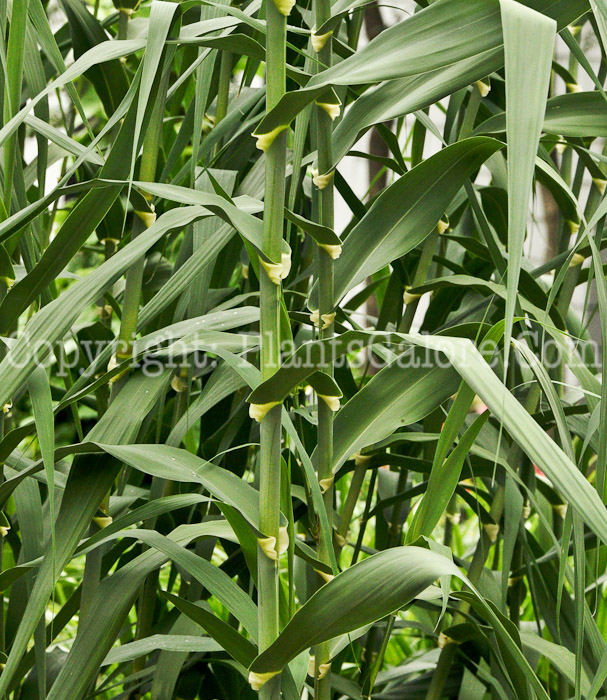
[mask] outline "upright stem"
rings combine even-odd
[[[416,269],[412,283],[413,287],[423,284],[431,267],[438,237],[438,233],[435,231],[427,237],[422,248],[422,252]],[[411,327],[419,304],[420,296],[405,292],[404,299],[405,311],[399,325],[398,332],[410,333]]]
[[[127,272],[118,346],[116,356],[118,360],[130,358],[132,354],[132,343],[136,333],[145,259],[143,257],[132,265]],[[158,99],[156,103],[145,135],[138,178],[143,181],[154,182],[156,167],[162,132],[165,98],[168,85],[169,73],[167,70],[162,79]],[[102,558],[105,551],[100,547],[87,554],[83,583],[83,594],[79,626],[79,630],[87,616],[90,602],[99,585]],[[155,215],[145,212],[136,212],[132,233],[133,238],[146,229],[153,221]],[[97,527],[104,527],[105,518],[109,512],[109,492],[100,506],[100,517],[92,526],[92,532],[96,531]],[[125,384],[128,377],[127,371],[117,379],[112,389],[112,401]]]
[[[117,354],[122,353],[128,357],[132,355],[132,345],[137,329],[139,308],[143,283],[145,257],[142,257],[131,266],[126,274],[124,298]],[[161,80],[158,98],[152,114],[144,140],[139,171],[139,179],[144,182],[155,182],[158,154],[161,147],[165,105],[169,79],[169,71],[167,70]],[[155,603],[155,592],[159,573],[155,571],[147,577],[141,590],[138,609],[138,621],[136,638],[141,639],[148,636],[152,627]],[[155,220],[155,215],[143,212],[135,212],[136,216],[133,224],[132,237],[134,238],[148,228]],[[144,654],[134,662],[135,673],[144,669],[146,658]],[[119,391],[122,381],[126,381],[126,373],[117,384],[115,388]],[[152,197],[145,192],[147,202],[151,202]],[[179,392],[176,404],[182,398]]]
[[[228,51],[223,51],[221,57],[218,91],[217,96],[217,102],[215,120],[215,125],[219,124],[227,114],[229,98],[229,93],[232,70],[232,53]]]
[[[125,40],[127,38],[128,28],[128,24],[131,12],[130,8],[122,8],[119,10],[118,23],[117,39],[121,40]]]
[[[341,511],[339,519],[339,525],[336,532],[337,547],[336,558],[339,563],[339,555],[342,549],[348,542],[350,525],[358,500],[366,474],[369,457],[357,456],[355,463],[355,469],[351,479],[346,498]]]
[[[131,266],[127,272],[118,346],[116,356],[119,361],[131,357],[133,340],[136,332],[145,261],[143,257]],[[140,180],[154,182],[156,167],[162,132],[165,99],[169,75],[167,70],[161,84],[160,96],[156,105],[144,140],[139,175]],[[79,630],[88,614],[89,605],[100,581],[101,561],[105,550],[101,547],[87,554],[83,582],[80,621]],[[155,215],[145,212],[136,212],[131,238],[134,238],[146,229],[154,221]],[[103,526],[105,517],[109,514],[109,492],[99,507],[101,519],[91,526],[91,535]],[[119,376],[113,387],[111,398],[114,399],[127,381],[128,371]]]
[[[277,544],[279,540],[281,476],[281,406],[276,406],[265,415],[260,426],[260,527],[265,538],[274,537]],[[275,138],[266,153],[265,170],[265,201],[262,252],[269,261],[280,261],[282,252],[286,165],[286,130]],[[264,381],[278,370],[280,360],[280,310],[281,286],[273,282],[260,265],[261,376]],[[286,18],[278,9],[274,0],[268,0],[266,4],[267,11],[266,64],[266,111],[270,111],[285,93],[286,75]],[[258,552],[259,638],[259,650],[267,648],[279,634],[279,586],[277,557],[271,558],[260,546]],[[274,699],[280,697],[280,676],[276,676],[260,688],[260,700]]]
[[[139,307],[141,295],[145,262],[145,257],[142,257],[129,268],[126,275],[124,297],[117,355],[117,359],[128,359],[132,353],[132,345],[137,329]],[[164,110],[169,77],[169,71],[166,71],[161,82],[157,100],[144,139],[139,174],[140,181],[149,182],[154,182],[162,134]],[[145,212],[136,212],[132,232],[133,239],[153,223],[155,215]],[[122,383],[119,379],[115,387],[116,391],[121,388]],[[148,202],[152,199],[149,195]]]
[[[329,522],[329,532],[332,533],[332,520],[334,495],[333,480],[333,411],[319,396],[318,405],[318,479],[324,487],[324,504]],[[333,337],[333,324],[322,322],[326,318],[332,318],[334,303],[334,260],[325,249],[318,247],[317,262],[320,333],[321,339]],[[314,121],[316,125],[317,168],[320,175],[328,174],[332,166],[332,119],[324,109],[317,107]],[[315,700],[331,700],[330,652],[329,643],[322,643],[315,648]],[[332,229],[334,225],[334,198],[333,179],[329,176],[318,189],[317,205],[318,223]],[[315,0],[315,26],[320,28],[330,16],[330,0]],[[319,70],[324,66],[331,66],[332,44],[330,35],[321,47],[316,46],[320,63],[316,65]],[[322,563],[330,564],[330,550],[333,546],[333,540],[325,541],[321,533],[319,540],[318,555]],[[333,377],[333,367],[331,363],[325,371]]]

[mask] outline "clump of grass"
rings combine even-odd
[[[273,0],[238,5],[149,1],[22,0],[0,6],[3,85],[0,232],[0,528],[2,556],[0,575],[0,698],[66,700],[92,698],[242,698],[335,700],[339,698],[601,698],[605,692],[605,467],[607,456],[607,288],[602,256],[605,245],[606,12],[600,3],[498,0],[409,1],[397,17],[371,3]]]

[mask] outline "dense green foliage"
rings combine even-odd
[[[603,0],[421,0],[408,2],[389,27],[373,0],[247,0],[240,5],[222,0],[0,0],[0,98],[2,102],[0,209],[0,547],[0,700],[245,699],[521,700],[607,697],[607,633],[607,285],[604,266],[607,169],[607,3]],[[369,186],[364,195],[353,162],[368,164]],[[544,238],[545,257],[530,254],[532,237]]]

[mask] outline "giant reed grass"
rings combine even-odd
[[[270,700],[564,698],[605,698],[607,610],[605,602],[607,410],[607,287],[604,264],[607,18],[603,3],[592,0],[404,0],[397,11],[365,2],[267,0],[235,4],[156,0],[26,0],[0,3],[2,89],[0,245],[0,426],[2,567],[0,571],[0,698],[64,700],[99,698]],[[374,23],[379,12],[387,28],[369,42]]]

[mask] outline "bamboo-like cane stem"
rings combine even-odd
[[[318,403],[318,477],[320,482],[332,484],[324,491],[324,501],[331,532],[334,494],[332,482],[333,450],[333,412],[327,404],[319,398]],[[319,318],[332,313],[334,305],[334,261],[326,250],[319,248],[317,252],[317,267],[319,298]],[[317,167],[320,175],[328,173],[332,166],[332,119],[324,109],[317,107],[314,115],[316,128]],[[317,646],[315,650],[315,700],[331,700],[331,676],[327,666],[330,662],[330,653],[328,642]],[[334,227],[334,197],[333,178],[329,177],[327,183],[317,191],[317,222],[329,228]],[[315,24],[318,29],[330,16],[330,0],[314,0]],[[318,70],[331,65],[332,45],[331,36],[327,36],[318,53],[319,62],[316,66]],[[330,564],[330,548],[334,546],[332,540],[327,542],[321,535],[319,542],[319,558],[325,563]],[[329,338],[333,336],[333,324],[320,328],[320,338]],[[333,368],[331,365],[324,371],[333,376]]]
[[[276,406],[267,413],[260,425],[260,457],[259,474],[260,496],[260,526],[264,536],[279,539],[279,526],[281,475],[280,453],[281,439],[281,406]],[[280,261],[282,252],[286,163],[286,131],[283,131],[267,149],[265,167],[265,201],[262,252],[269,260]],[[280,310],[281,288],[270,279],[261,265],[260,267],[261,369],[262,379],[267,379],[277,370],[280,360]],[[267,0],[266,110],[271,110],[284,94],[286,81],[286,17],[281,13],[273,0]],[[258,552],[259,646],[261,651],[271,644],[279,633],[278,561],[269,557],[260,546]],[[268,700],[280,697],[280,676],[275,676],[260,689],[261,700]]]

